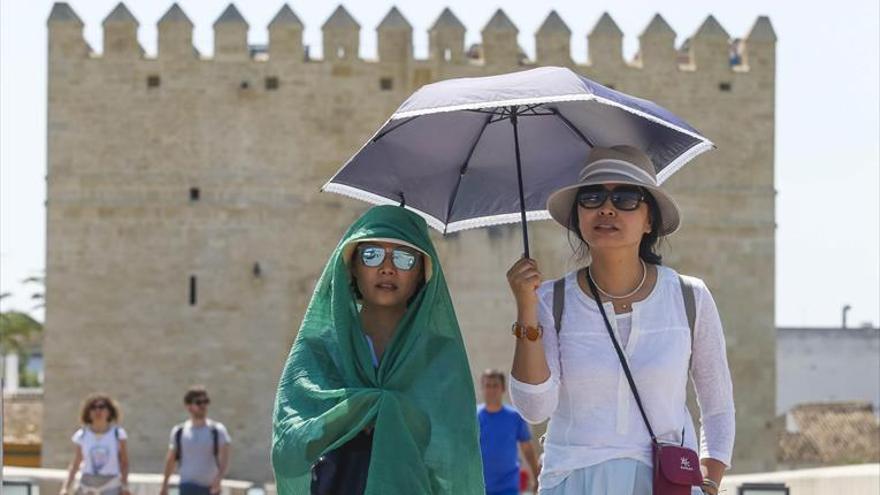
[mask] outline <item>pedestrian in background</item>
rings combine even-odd
[[[185,393],[183,401],[190,418],[185,422],[175,426],[171,431],[169,448],[166,458],[163,481],[160,494],[167,495],[169,479],[176,466],[179,473],[179,487],[180,495],[215,495],[220,492],[222,481],[229,467],[231,437],[223,424],[208,418],[207,412],[210,399],[206,389],[201,386],[193,386]]]
[[[531,443],[531,434],[527,424],[516,410],[502,401],[506,390],[506,376],[501,370],[488,369],[481,375],[481,387],[484,403],[478,406],[477,415],[480,428],[480,441],[487,495],[518,495],[520,486],[520,466],[518,453],[520,450],[530,469],[532,479],[531,486],[533,491],[537,491],[537,480],[540,468],[535,450]]]
[[[62,484],[60,495],[67,495],[76,477],[77,473],[81,473],[79,483],[75,493],[79,495],[130,495],[128,484],[127,432],[118,424],[121,420],[121,409],[115,401],[105,394],[94,394],[86,398],[81,408],[80,415],[81,427],[73,434],[74,454],[68,469],[68,476]]]

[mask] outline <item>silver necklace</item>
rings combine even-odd
[[[592,276],[592,273],[590,267],[587,268],[587,275],[601,294],[612,300],[625,299],[630,297],[637,293],[643,286],[646,280],[647,271],[646,266],[644,261],[640,259],[643,270],[642,278],[637,287],[627,294],[618,296],[613,295],[602,289]]]

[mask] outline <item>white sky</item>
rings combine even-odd
[[[533,56],[535,31],[551,9],[556,9],[572,30],[572,55],[577,62],[586,61],[586,35],[604,11],[608,11],[625,33],[625,56],[632,57],[637,49],[637,36],[658,11],[678,34],[677,44],[696,30],[708,14],[713,14],[733,37],[745,36],[758,15],[769,15],[779,38],[777,57],[777,126],[776,159],[777,217],[776,321],[778,326],[839,326],[842,305],[851,304],[850,325],[880,321],[880,115],[880,9],[876,0],[841,0],[833,3],[738,0],[678,1],[674,2],[591,0],[481,2],[473,0],[399,0],[395,3],[414,27],[415,56],[427,56],[427,29],[448,5],[467,27],[467,43],[479,42],[479,31],[500,5],[520,30],[519,43]],[[53,3],[45,0],[0,0],[0,292],[13,292],[1,309],[31,309],[30,286],[20,284],[22,279],[43,272],[45,258],[46,90],[46,19]],[[361,25],[361,57],[373,58],[377,50],[374,29],[394,3],[388,0],[346,0],[345,6]],[[185,0],[178,2],[195,24],[194,43],[202,54],[212,53],[212,24],[228,4],[219,0]],[[139,40],[149,54],[156,54],[156,22],[170,6],[172,1],[128,0],[126,4],[140,22]],[[320,26],[338,5],[334,2],[299,1],[290,4],[306,26],[304,36],[314,55],[320,55]],[[236,5],[250,24],[249,43],[267,43],[266,26],[284,2],[280,0],[242,0]],[[71,5],[86,25],[85,38],[95,50],[101,51],[101,22],[116,4],[110,0],[71,0]]]

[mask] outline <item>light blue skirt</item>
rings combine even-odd
[[[632,459],[614,459],[573,471],[560,483],[547,489],[539,488],[539,495],[652,495],[653,471],[651,467],[639,461]],[[702,491],[697,488],[691,492],[699,495]]]

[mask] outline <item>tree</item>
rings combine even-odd
[[[20,355],[24,353],[29,344],[33,342],[37,339],[43,328],[42,324],[24,312],[14,311],[0,312],[0,353],[4,354],[15,353]],[[2,294],[0,297],[4,297],[9,294]]]

